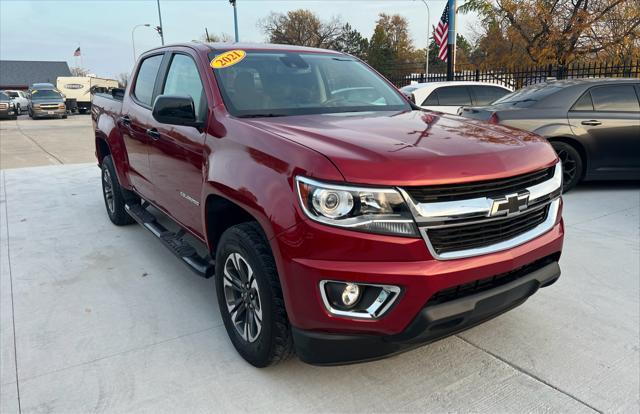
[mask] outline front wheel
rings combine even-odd
[[[293,342],[276,267],[268,242],[257,222],[237,224],[225,231],[220,240],[216,256],[215,282],[220,312],[230,340],[240,355],[251,364],[257,367],[264,367],[275,364],[289,357],[293,352]]]
[[[563,142],[555,141],[557,142],[550,142],[559,157],[562,164],[563,174],[563,192],[567,192],[574,188],[581,179],[583,170],[583,161],[578,151],[572,146]]]

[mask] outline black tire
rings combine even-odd
[[[136,221],[125,211],[125,204],[139,202],[139,199],[132,192],[122,188],[119,183],[115,170],[111,156],[109,155],[102,160],[101,169],[102,170],[101,177],[103,196],[107,213],[111,221],[116,225],[120,226],[134,223]]]
[[[62,119],[67,119],[67,115],[65,114],[66,115],[62,115]]]
[[[254,221],[233,226],[225,231],[219,242],[216,257],[215,283],[220,311],[227,332],[232,343],[240,355],[253,366],[261,368],[276,364],[290,357],[294,351],[290,325],[287,316],[276,266],[269,244],[259,224]],[[260,329],[253,340],[244,337],[239,331],[243,329],[232,322],[230,310],[227,305],[227,300],[232,300],[231,296],[240,292],[231,281],[231,277],[225,277],[225,268],[229,275],[233,274],[233,254],[238,262],[245,261],[245,276],[253,271],[254,278],[242,278],[242,271],[236,274],[238,280],[248,280],[245,293],[257,292],[257,303],[252,295],[252,300],[237,298],[246,302],[235,306],[241,309],[233,313],[237,320],[244,319],[245,325],[250,324],[247,317],[248,311],[256,314],[259,307],[261,319],[254,319],[253,328],[260,324]],[[251,336],[248,330],[244,332],[247,337]],[[255,290],[250,288],[255,280]]]
[[[21,109],[20,104],[17,104],[16,107],[16,113],[18,116],[21,115],[22,111],[21,113]]]
[[[551,143],[562,163],[563,171],[563,192],[566,193],[575,187],[581,179],[583,174],[583,161],[579,152],[571,145],[564,142],[556,141]]]

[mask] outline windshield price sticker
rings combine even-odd
[[[210,66],[216,69],[225,68],[233,65],[240,62],[245,58],[246,54],[245,50],[231,50],[233,51],[228,51],[221,54],[212,59],[210,63]]]

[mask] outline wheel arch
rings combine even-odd
[[[583,144],[576,139],[572,137],[562,136],[557,136],[555,137],[551,137],[546,139],[551,143],[556,142],[562,142],[573,147],[573,148],[577,150],[581,157],[583,162],[583,170],[581,173],[581,179],[584,179],[587,174],[589,167],[589,160],[586,149]]]
[[[96,156],[98,161],[98,165],[102,166],[102,161],[106,156],[111,154],[111,150],[107,141],[105,137],[96,134],[95,141],[96,152]]]
[[[214,255],[219,241],[224,231],[235,225],[247,222],[256,222],[260,227],[266,239],[267,235],[263,223],[253,214],[246,208],[226,197],[219,194],[211,193],[205,199],[204,213],[205,233],[206,243],[209,250]]]

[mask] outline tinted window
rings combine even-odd
[[[152,105],[153,92],[156,79],[163,55],[156,55],[143,60],[137,76],[135,84],[134,95],[138,101],[148,105]]]
[[[203,87],[195,62],[188,56],[180,54],[176,54],[173,58],[168,72],[164,87],[163,94],[172,95],[185,95],[189,96],[193,99],[195,107],[195,111],[201,121],[204,117],[204,113],[206,106],[206,99]]]
[[[588,91],[587,91],[578,99],[571,109],[573,111],[592,111],[594,110],[590,92]]]
[[[31,93],[31,98],[32,100],[43,99],[62,99],[62,95],[59,93],[53,90],[48,89],[44,89],[42,90],[32,90]]]
[[[438,106],[439,104],[438,95],[437,91],[433,91],[425,100],[422,104],[422,106]]]
[[[438,95],[439,105],[444,106],[456,106],[471,105],[471,99],[468,90],[466,86],[453,86],[451,87],[444,87],[438,89]]]
[[[400,93],[358,60],[346,56],[320,53],[305,53],[265,51],[248,51],[243,59],[234,65],[213,70],[227,108],[232,115],[250,117],[376,111],[396,111],[409,110],[410,106]]]
[[[633,85],[613,85],[609,86],[594,87],[590,90],[594,108],[597,111],[631,111],[636,112],[640,111],[640,105],[636,94]]]
[[[471,86],[472,89],[475,95],[475,105],[487,105],[511,92],[507,90],[502,88],[490,86]]]
[[[494,102],[493,105],[503,105],[523,107],[527,107],[556,93],[564,89],[565,85],[554,83],[542,83],[529,86],[508,94]]]
[[[19,97],[19,94],[16,92],[10,91],[6,91],[5,94],[9,96],[14,98]]]

